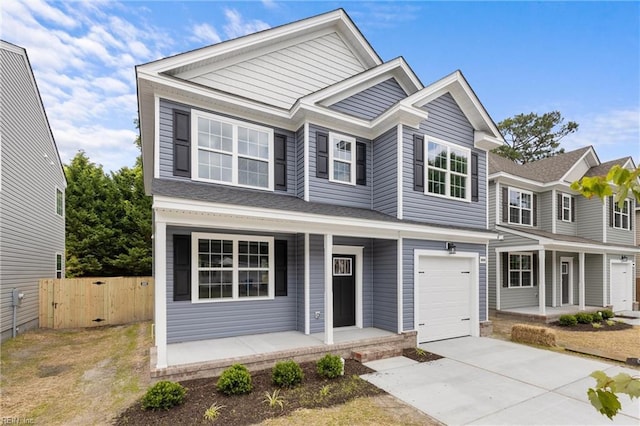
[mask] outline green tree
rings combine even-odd
[[[595,196],[603,200],[609,196],[614,196],[614,200],[622,207],[624,200],[630,196],[634,197],[639,204],[640,202],[640,166],[633,170],[625,169],[619,165],[614,165],[605,176],[584,177],[580,180],[572,183],[571,188],[579,192],[584,196],[588,198]]]
[[[495,149],[493,152],[510,159],[520,164],[524,164],[564,152],[559,142],[562,138],[578,130],[578,123],[571,121],[565,123],[561,113],[557,111],[553,111],[540,115],[534,113],[524,114],[519,114],[501,121],[497,126],[504,136],[507,144]]]

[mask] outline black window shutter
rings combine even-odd
[[[612,227],[614,226],[614,204],[615,202],[613,197],[611,196],[608,201],[609,203],[609,226]]]
[[[422,135],[415,134],[414,139],[414,190],[424,192],[425,179],[424,170],[424,139]]]
[[[274,161],[275,159],[274,169],[275,189],[286,191],[287,189],[287,138],[283,135],[276,134],[274,137]]]
[[[632,230],[633,228],[633,221],[635,212],[634,205],[634,201],[630,200],[628,201],[629,205],[629,210],[628,208],[629,215],[629,230]]]
[[[557,219],[562,220],[563,218],[563,197],[561,193],[558,193],[557,196]]]
[[[356,142],[356,185],[366,185],[366,143]]]
[[[532,210],[532,217],[533,215],[532,222],[533,226],[537,226],[537,195],[535,194],[533,194],[532,199],[532,205],[533,203]]]
[[[190,136],[190,114],[184,111],[174,110],[173,113],[174,123],[173,130],[173,173],[175,176],[190,177],[190,160],[191,156],[190,149],[190,144],[191,140]]]
[[[478,153],[472,153],[471,156],[471,198],[474,202],[479,200],[479,190],[478,167]]]
[[[328,179],[329,162],[328,149],[328,136],[326,133],[316,132],[316,177],[321,178]]]
[[[539,259],[538,258],[538,254],[533,254],[532,257],[532,269],[533,267],[532,274],[533,286],[537,286],[538,284],[538,263]]]
[[[173,300],[178,301],[191,300],[191,235],[173,235],[173,267],[174,271],[173,282]]]
[[[509,253],[505,252],[503,252],[502,254],[501,252],[502,260],[502,287],[508,287],[509,285]]]
[[[571,222],[575,222],[576,220],[576,208],[575,197],[571,197],[571,208],[570,206],[571,212]]]
[[[509,216],[509,211],[508,188],[503,186],[502,191],[502,222],[508,222]]]
[[[287,251],[287,240],[275,240],[275,296],[287,296],[287,266],[288,262]]]

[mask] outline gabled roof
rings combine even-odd
[[[630,157],[625,157],[608,161],[597,166],[590,168],[584,175],[590,177],[598,176],[602,176],[607,174],[611,167],[618,165],[622,167],[626,167],[635,168],[632,157],[628,156]]]

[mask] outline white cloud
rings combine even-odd
[[[29,0],[31,1],[25,2],[27,6],[33,14],[38,16],[52,23],[68,28],[74,28],[79,24],[73,19],[60,10],[53,7],[41,0]]]
[[[255,20],[245,21],[239,12],[233,9],[225,9],[225,15],[227,22],[224,26],[225,35],[230,39],[235,38],[260,31],[270,28],[268,24],[259,20]]]
[[[190,39],[196,42],[203,42],[207,44],[215,44],[221,42],[221,38],[213,27],[206,23],[197,24],[193,27],[192,31],[193,35]]]
[[[265,8],[270,9],[274,9],[278,7],[278,6],[274,0],[262,0],[262,3]]]

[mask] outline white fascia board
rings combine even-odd
[[[396,239],[400,237],[409,238],[445,240],[453,238],[457,241],[473,243],[486,243],[499,237],[496,233],[488,231],[474,231],[409,223],[380,221],[356,218],[349,218],[290,211],[257,208],[237,205],[215,203],[161,196],[154,196],[153,207],[155,214],[168,223],[176,225],[207,226],[220,226],[224,223],[239,225],[240,222],[251,223],[252,228],[277,232],[317,233],[321,234],[332,233],[343,235],[377,238]]]
[[[540,250],[544,249],[544,246],[537,244],[532,244],[530,245],[508,246],[499,246],[494,249],[497,254],[507,252],[531,252]]]
[[[567,181],[567,177],[570,175],[580,162],[585,160],[587,156],[591,155],[592,159],[595,163],[592,167],[600,164],[598,159],[595,155],[595,151],[594,153],[593,147],[589,147],[589,149],[577,160],[574,163],[560,179],[560,181]],[[591,164],[591,162],[587,163]]]

